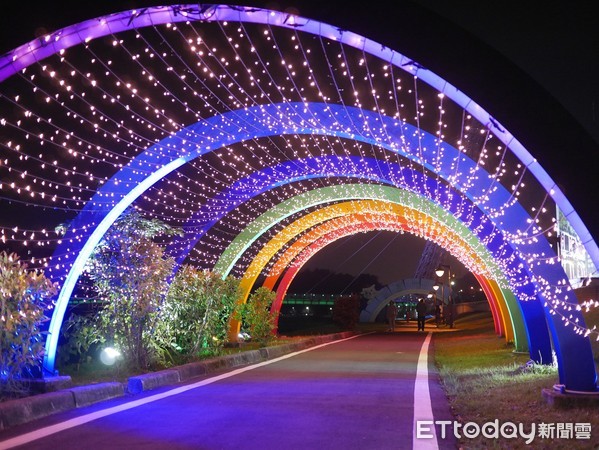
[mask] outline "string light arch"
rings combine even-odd
[[[286,200],[257,218],[239,233],[223,253],[215,266],[215,270],[226,275],[235,267],[247,249],[278,222],[293,215],[294,212],[310,209],[316,205],[324,205],[353,198],[360,199],[382,200],[389,203],[402,205],[418,212],[409,217],[414,233],[430,237],[427,233],[438,234],[438,227],[454,230],[460,230],[461,237],[468,245],[469,251],[458,251],[456,246],[452,252],[474,273],[504,281],[503,274],[488,251],[466,226],[447,211],[413,193],[388,186],[374,185],[339,185],[319,188]],[[271,289],[282,271],[296,255],[293,250],[299,251],[304,243],[310,241],[310,234],[300,236],[285,252],[269,270],[264,284]],[[517,305],[512,296],[508,296],[512,311],[516,311],[514,320],[510,312],[510,320],[518,323],[519,332],[522,332],[521,320]],[[434,218],[438,222],[433,226],[427,223],[420,224],[418,214],[424,214]],[[248,288],[253,285],[253,281],[246,281]],[[473,254],[482,259],[476,263]],[[508,286],[507,282],[499,281],[504,286]],[[439,234],[444,236],[453,232]],[[250,266],[256,261],[255,256]]]
[[[28,262],[43,269],[61,284],[61,294],[53,310],[45,364],[52,371],[58,336],[65,309],[91,250],[114,221],[129,206],[173,224],[202,230],[202,223],[188,223],[197,211],[214,212],[223,207],[227,214],[210,225],[192,249],[194,262],[211,266],[248,221],[294,195],[338,182],[341,176],[332,166],[330,177],[303,176],[247,199],[230,214],[226,202],[205,208],[231,185],[267,168],[335,155],[346,158],[360,178],[402,187],[419,185],[419,194],[450,211],[470,210],[468,216],[457,214],[498,260],[527,320],[547,321],[543,329],[527,329],[534,336],[550,331],[560,368],[560,382],[571,390],[596,391],[596,375],[588,337],[596,331],[586,327],[579,306],[550,243],[555,229],[553,210],[558,208],[581,240],[596,268],[599,261],[598,247],[566,198],[541,166],[505,128],[464,93],[404,55],[349,31],[287,13],[228,5],[172,5],[117,13],[68,27],[17,48],[0,59],[0,125],[3,131],[0,196],[12,213],[3,220],[0,237],[5,247],[23,251]],[[406,170],[382,173],[391,162]],[[363,164],[369,157],[375,164]]]

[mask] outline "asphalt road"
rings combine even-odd
[[[284,450],[307,449],[454,449],[458,447],[452,437],[415,439],[415,417],[424,420],[453,420],[430,357],[427,362],[428,333],[409,332],[368,334],[326,344],[262,363],[196,379],[192,383],[162,388],[139,395],[117,399],[56,415],[0,433],[0,448],[59,450],[68,449],[203,449]]]

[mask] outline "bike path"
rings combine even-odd
[[[39,449],[261,449],[451,449],[458,448],[453,436],[434,439],[415,439],[415,409],[421,416],[428,397],[431,417],[417,417],[423,420],[453,420],[447,401],[438,380],[431,356],[432,349],[422,353],[424,343],[430,342],[430,333],[401,332],[365,334],[320,345],[260,363],[196,379],[192,382],[153,390],[131,398],[120,398],[45,418],[7,431],[0,435],[0,448]]]

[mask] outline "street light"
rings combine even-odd
[[[438,304],[437,296],[437,292],[440,286],[436,282],[433,286],[434,294],[434,302],[435,320],[436,326],[439,327],[440,321],[440,308]],[[428,295],[432,297],[433,293]]]
[[[447,268],[447,274],[448,294],[449,324],[450,328],[453,328],[454,313],[454,309],[451,294],[451,270],[450,266],[445,264],[441,264],[435,271],[436,276],[440,278],[444,276],[445,272],[444,268]],[[442,297],[444,300],[444,295],[443,291],[444,287],[444,284],[442,284]]]
[[[435,311],[438,305],[438,301],[437,292],[439,288],[440,287],[438,283],[435,282],[434,286],[433,284],[434,295],[434,299]]]

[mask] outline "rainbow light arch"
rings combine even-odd
[[[404,219],[403,226],[413,234],[435,239],[442,247],[452,250],[454,254],[459,250],[465,249],[466,245],[461,236],[454,232],[448,227],[443,227],[444,234],[437,232],[438,223],[425,214],[415,209],[408,209],[402,205],[380,200],[353,200],[325,206],[307,214],[287,225],[264,245],[253,259],[241,279],[241,285],[243,293],[242,301],[246,300],[253,285],[263,269],[279,250],[283,249],[287,243],[316,225],[334,218],[354,214],[356,210],[361,211],[357,214],[369,215],[378,213],[382,215],[387,214],[394,216],[397,220]],[[465,252],[465,256],[471,256],[471,260],[463,262],[475,273],[485,272],[485,263],[473,252]]]
[[[409,191],[403,191],[387,186],[367,186],[353,186],[349,194],[338,187],[323,188],[309,192],[302,196],[294,197],[273,208],[250,224],[246,229],[239,233],[223,253],[215,265],[215,271],[227,275],[235,263],[256,239],[266,230],[271,228],[279,220],[305,208],[326,202],[351,198],[367,198],[384,199],[388,201],[398,201],[405,204],[413,205],[420,210],[424,210],[435,216],[445,215],[445,220],[452,224],[451,227],[464,227],[452,215],[436,206],[422,197]],[[533,340],[529,345],[532,357],[547,361],[551,354],[549,335],[538,332],[529,338]],[[537,312],[533,319],[529,319],[529,328],[542,328],[544,320]],[[492,292],[488,286],[484,285],[488,297],[493,299]],[[514,296],[507,293],[503,296],[515,302]],[[477,225],[482,216],[474,221]],[[429,190],[435,190],[433,185]],[[472,245],[477,246],[476,240]],[[528,309],[533,309],[530,304]]]
[[[322,123],[320,113],[330,113],[330,104],[320,111],[312,102],[303,117],[300,110],[307,105],[303,103],[297,105],[285,104],[289,117],[295,114],[301,120],[289,128],[272,126],[271,118],[279,116],[280,105],[245,109],[219,115],[212,121],[202,121],[197,129],[192,126],[183,129],[183,134],[192,129],[195,138],[203,135],[206,143],[187,146],[188,139],[176,133],[162,142],[163,147],[150,146],[141,158],[136,158],[98,191],[99,195],[90,201],[76,220],[64,248],[59,249],[55,266],[60,280],[60,269],[69,266],[61,294],[53,314],[46,356],[47,367],[53,368],[58,334],[66,306],[83,264],[112,222],[130,205],[159,180],[208,150],[230,144],[236,139],[243,140],[287,133],[328,134],[384,146],[378,135],[367,135],[375,128],[390,131],[395,124],[373,114],[368,125],[362,120],[366,110],[356,108],[353,115],[347,113],[352,108],[332,108],[336,114],[346,114],[345,127],[335,132],[331,123]],[[240,21],[244,23],[259,23],[309,33],[361,50],[417,77],[460,106],[495,134],[536,178],[564,213],[581,238],[596,266],[599,259],[597,246],[574,210],[557,186],[520,143],[485,111],[464,94],[437,76],[397,52],[356,34],[308,19],[273,11],[224,5],[211,5],[204,9],[196,5],[176,5],[120,13],[72,26],[20,47],[0,59],[0,81],[45,58],[82,43],[123,31],[169,23]],[[560,369],[560,381],[569,388],[584,391],[596,391],[596,376],[587,334],[583,338],[575,323],[585,324],[578,310],[572,310],[574,304],[562,290],[554,298],[548,292],[563,279],[563,271],[546,263],[537,273],[533,267],[522,268],[538,274],[531,283],[524,283],[516,288],[525,316],[546,318],[555,342]],[[420,134],[421,130],[417,130],[418,145],[429,139],[428,155],[420,145],[412,161],[433,172],[440,174],[454,186],[471,188],[470,197],[485,201],[491,194],[495,195],[494,204],[486,211],[493,223],[512,236],[512,245],[523,255],[539,255],[551,259],[551,249],[542,236],[532,236],[528,242],[518,240],[517,231],[508,226],[525,215],[514,211],[511,195],[496,195],[494,183],[469,185],[471,179],[457,177],[452,164],[458,158],[445,152],[449,148],[438,145],[433,137]],[[230,132],[235,119],[241,117],[247,125],[259,116],[257,109],[268,110],[261,125],[240,132],[232,141]],[[568,317],[562,315],[562,323],[574,325],[564,332],[561,322],[550,315],[563,305]],[[543,311],[539,311],[537,302],[525,300],[534,298],[553,303]],[[576,362],[566,354],[575,348],[581,356]],[[170,145],[179,147],[169,154],[161,153]],[[484,243],[493,248],[495,235]],[[396,142],[403,143],[408,135],[402,134]],[[213,124],[209,133],[204,135],[206,124]],[[98,204],[106,208],[97,215]],[[388,149],[398,151],[402,148],[391,145]],[[501,210],[504,204],[512,205],[506,210]],[[248,117],[248,110],[257,117]],[[76,254],[73,264],[69,258]],[[319,116],[319,121],[309,121]],[[310,126],[304,127],[304,119]],[[534,334],[543,332],[535,329]]]
[[[276,299],[272,309],[276,316],[279,311],[288,288],[296,274],[300,271],[302,266],[319,251],[338,239],[358,233],[376,230],[384,230],[398,232],[406,232],[418,234],[416,227],[404,221],[415,219],[418,214],[405,214],[406,207],[401,207],[393,213],[389,212],[367,213],[354,213],[350,215],[328,220],[304,234],[289,246],[270,268],[263,285],[273,291],[278,280],[282,278],[281,282],[276,288]],[[522,321],[520,310],[512,312],[507,305],[498,310],[497,306],[500,301],[503,307],[506,301],[499,292],[492,291],[488,297],[491,307],[497,334],[505,336],[507,342],[514,342],[517,351],[526,351],[526,334],[515,336],[513,322]],[[431,234],[422,237],[436,241],[440,234],[448,238],[455,238],[454,244],[464,250],[472,252],[471,248],[463,248],[468,245],[449,227],[444,224],[438,224],[433,228],[425,231]],[[474,271],[473,273],[481,285],[487,286],[491,283],[498,284],[487,276],[483,276]],[[480,264],[485,264],[481,259]],[[523,326],[520,331],[525,331]],[[400,211],[404,214],[396,214]]]
[[[273,227],[277,221],[307,207],[334,201],[345,200],[349,198],[364,199],[377,199],[400,204],[423,210],[440,220],[451,229],[461,229],[470,246],[478,252],[487,256],[484,272],[493,273],[493,277],[503,278],[502,274],[496,267],[484,246],[453,216],[439,207],[413,193],[388,186],[370,185],[355,185],[347,186],[338,185],[329,187],[317,189],[290,199],[265,213],[241,231],[223,253],[215,266],[216,271],[226,276],[248,247],[261,235],[267,230]],[[271,288],[275,281],[276,273],[289,263],[293,256],[293,249],[301,249],[301,242],[295,242],[272,268],[266,281],[266,286]],[[508,314],[502,308],[502,317],[510,317],[511,323],[518,322],[516,326],[511,324],[510,328],[517,328],[521,337],[518,341],[517,348],[523,348],[520,343],[524,343],[526,334],[519,314]],[[512,309],[518,311],[514,296],[507,289],[496,286],[503,291],[503,298],[509,299]],[[486,283],[485,291],[489,298],[496,298]],[[496,329],[500,334],[506,326],[502,327],[496,318]],[[231,330],[232,336],[236,334],[236,330]],[[248,284],[253,285],[253,281],[249,279]],[[493,316],[498,319],[499,314]]]
[[[394,221],[390,222],[380,221],[378,217],[374,222],[362,222],[343,228],[339,228],[333,233],[326,234],[305,247],[284,273],[280,282],[276,289],[276,298],[271,311],[276,313],[280,308],[288,288],[291,283],[304,264],[319,251],[336,240],[352,234],[366,231],[383,230],[401,232],[406,231]],[[524,327],[520,329],[513,327],[512,323],[523,323],[518,310],[514,315],[508,306],[509,292],[502,290],[494,280],[480,275],[474,274],[484,291],[491,308],[496,334],[504,335],[507,342],[514,342],[516,351],[527,351],[526,342],[526,331]],[[381,308],[371,312],[371,317],[375,317]],[[273,279],[264,286],[269,287]]]
[[[488,299],[503,298],[497,310],[497,302],[492,303],[493,310],[501,312],[494,315],[496,330],[501,334],[502,330],[516,330],[519,337],[517,347],[522,350],[526,334],[514,295],[499,283],[492,278],[502,279],[503,275],[497,269],[488,251],[463,224],[446,211],[413,193],[388,186],[370,185],[351,185],[350,196],[346,186],[337,185],[312,191],[292,198],[278,205],[259,217],[238,234],[221,256],[215,267],[216,271],[226,276],[246,249],[277,222],[295,212],[311,206],[352,198],[381,200],[393,204],[404,205],[420,214],[423,210],[428,217],[435,217],[444,230],[459,230],[473,252],[486,260],[480,265],[485,269],[471,267],[484,288]],[[286,266],[294,256],[305,247],[304,241],[310,241],[312,236],[306,235],[291,245],[272,267],[264,285],[270,288],[274,285],[282,267]],[[249,266],[254,265],[253,269],[248,269],[243,279],[245,300],[261,269],[266,263],[256,261],[257,255]],[[545,355],[538,349],[542,346],[536,343],[532,345],[535,354]],[[330,208],[337,213],[352,213],[344,208]],[[231,331],[231,336],[236,336],[238,324]],[[509,341],[513,338],[513,331],[508,334]],[[548,349],[548,335],[544,346]],[[509,325],[504,324],[507,317],[510,321]],[[280,246],[281,242],[274,242],[274,246]],[[483,277],[479,272],[491,274]],[[500,324],[499,317],[503,318],[504,323]],[[301,234],[303,225],[299,223]],[[437,231],[433,226],[430,231]],[[319,221],[318,217],[310,218]],[[278,240],[286,238],[279,236]],[[412,220],[418,224],[417,219]]]

